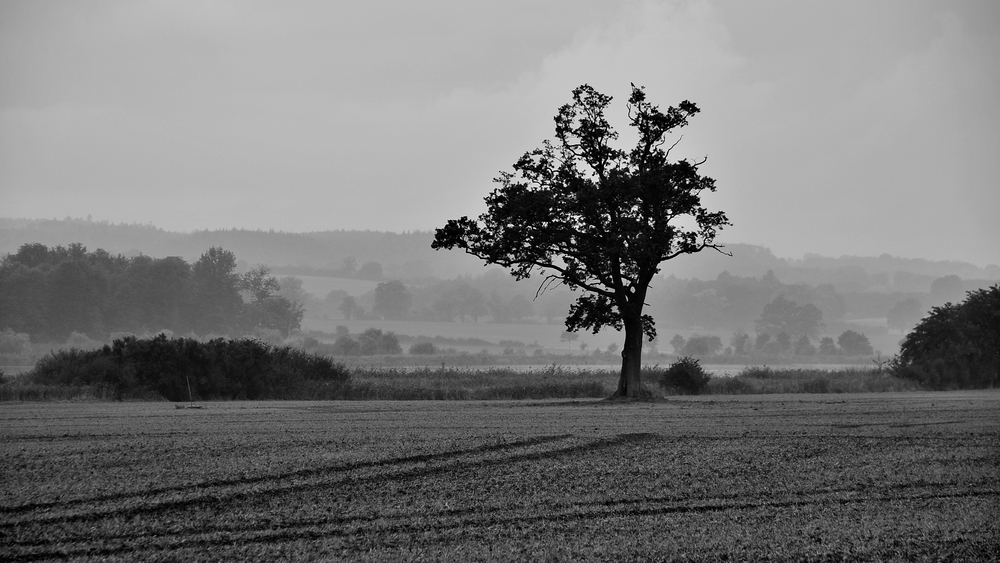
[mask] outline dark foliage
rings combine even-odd
[[[701,367],[698,359],[687,357],[683,357],[668,367],[660,376],[659,385],[668,392],[680,394],[699,394],[706,388],[711,376]]]
[[[236,336],[260,329],[277,329],[287,338],[290,331],[300,327],[303,311],[299,304],[272,294],[279,284],[263,265],[242,277],[235,273],[237,262],[234,253],[212,246],[192,266],[177,256],[157,259],[142,255],[129,258],[99,249],[90,253],[81,243],[53,247],[32,243],[22,245],[17,253],[6,255],[0,262],[0,328],[28,334],[35,339],[62,341],[75,332],[102,339],[114,332],[154,333],[160,331]],[[244,303],[240,295],[242,289],[255,296],[253,303]]]
[[[562,106],[555,118],[555,140],[525,154],[513,165],[514,172],[502,172],[496,180],[498,187],[486,197],[487,211],[474,220],[466,217],[450,221],[435,233],[434,248],[459,248],[491,264],[503,266],[521,280],[540,270],[548,276],[542,286],[560,283],[583,293],[571,307],[565,323],[568,330],[599,330],[605,326],[625,330],[625,340],[618,396],[639,397],[649,394],[640,384],[642,337],[655,338],[654,319],[643,311],[649,284],[662,262],[709,248],[720,248],[714,241],[719,230],[730,224],[724,212],[710,212],[702,205],[702,193],[715,191],[715,180],[698,172],[703,161],[670,161],[666,138],[700,110],[688,100],[663,112],[646,100],[645,92],[634,85],[627,105],[630,124],[635,130],[637,142],[631,151],[613,146],[619,135],[604,116],[612,98],[585,84],[573,91],[573,102]]]
[[[933,309],[904,339],[900,352],[893,360],[892,369],[896,376],[913,380],[934,389],[988,388],[1000,385],[1000,283],[989,288],[969,292],[965,301],[957,305],[949,303]]]
[[[346,368],[326,358],[289,347],[276,347],[254,339],[230,340],[219,338],[203,342],[188,338],[168,338],[162,334],[150,339],[127,338],[115,340],[113,345],[90,351],[75,349],[61,350],[43,358],[28,375],[31,382],[46,385],[91,386],[109,388],[117,398],[153,392],[171,401],[187,400],[315,398],[319,394],[326,398],[333,398],[347,389],[349,374]]]

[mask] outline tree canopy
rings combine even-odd
[[[507,267],[516,278],[525,279],[538,270],[547,274],[538,291],[558,282],[584,292],[571,307],[565,324],[568,330],[612,328],[625,330],[622,371],[616,396],[639,397],[648,394],[640,379],[642,337],[655,338],[654,319],[642,312],[649,283],[664,261],[710,248],[721,249],[714,241],[720,228],[730,224],[724,212],[712,212],[703,207],[701,195],[715,190],[715,180],[698,172],[705,160],[670,160],[669,156],[679,139],[667,147],[667,136],[700,110],[689,100],[663,111],[647,101],[644,90],[633,85],[626,109],[638,140],[630,151],[613,146],[619,136],[604,116],[612,98],[585,84],[572,91],[572,102],[561,107],[555,117],[555,139],[544,141],[542,147],[525,153],[512,167],[494,180],[498,186],[484,199],[488,210],[476,219],[461,217],[436,230],[433,248],[459,248],[490,263]]]
[[[894,370],[897,375],[916,380],[932,388],[982,388],[1000,386],[1000,284],[970,292],[961,304],[948,303],[933,309],[903,340],[899,354],[894,360]]]

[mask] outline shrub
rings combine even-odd
[[[437,353],[437,350],[434,344],[430,342],[419,342],[412,345],[409,350],[409,354],[414,355],[432,355]]]
[[[658,383],[667,393],[688,394],[700,394],[708,384],[710,376],[700,365],[699,360],[691,357],[683,357],[668,367],[662,374]]]

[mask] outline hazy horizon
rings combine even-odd
[[[890,256],[967,262],[981,267],[1000,262],[1000,14],[1000,4],[987,0],[952,3],[917,1],[806,3],[772,0],[748,4],[736,0],[514,3],[478,5],[444,0],[418,4],[390,1],[346,5],[320,2],[108,1],[83,2],[7,1],[0,7],[0,215],[31,218],[92,216],[95,221],[148,224],[178,232],[236,228],[301,232],[333,230],[431,231],[449,219],[480,214],[493,177],[552,134],[552,117],[574,87],[586,82],[615,97],[608,117],[621,126],[630,81],[646,87],[650,100],[664,108],[689,98],[703,109],[684,130],[678,156],[709,158],[702,171],[716,179],[720,191],[707,199],[711,208],[725,210],[734,223],[720,239],[767,247],[777,256]]]
[[[223,232],[233,230],[266,233],[270,232],[282,234],[304,235],[343,231],[348,232],[362,232],[406,235],[412,233],[426,233],[432,237],[434,229],[415,229],[407,231],[398,231],[367,229],[331,229],[307,231],[293,231],[276,229],[231,227],[183,230],[167,229],[153,223],[113,222],[105,219],[80,217],[47,218],[37,217],[0,217],[0,221],[18,221],[31,222],[61,221],[86,222],[116,226],[139,226],[157,229],[167,233],[188,235],[198,233]],[[1000,264],[996,263],[983,264],[955,259],[936,259],[920,256],[897,255],[888,253],[872,254],[843,254],[835,255],[809,251],[793,256],[780,254],[765,244],[746,241],[721,240],[722,250],[726,250],[727,246],[743,245],[764,248],[779,260],[801,261],[813,257],[835,259],[856,258],[871,259],[886,255],[894,259],[949,263],[966,263],[986,272],[1000,268]],[[665,268],[692,260],[701,260],[718,253],[711,251],[707,251],[698,254],[676,258],[668,266],[665,262]],[[65,241],[64,244],[81,241]],[[449,252],[460,252],[455,249]]]

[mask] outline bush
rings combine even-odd
[[[190,399],[261,399],[310,398],[316,396],[321,387],[323,397],[337,394],[333,388],[346,386],[349,382],[349,373],[346,368],[328,359],[286,346],[277,347],[255,339],[227,340],[220,338],[202,342],[189,338],[172,339],[161,334],[151,339],[124,338],[96,350],[61,350],[44,357],[27,376],[31,383],[47,385],[108,387],[117,399],[152,393],[173,401]]]
[[[683,357],[668,367],[662,374],[658,383],[667,393],[684,394],[700,394],[708,384],[710,376],[700,365],[699,360],[691,357]]]
[[[419,342],[412,345],[409,350],[409,354],[414,355],[432,355],[437,353],[437,350],[434,344],[430,342]]]

